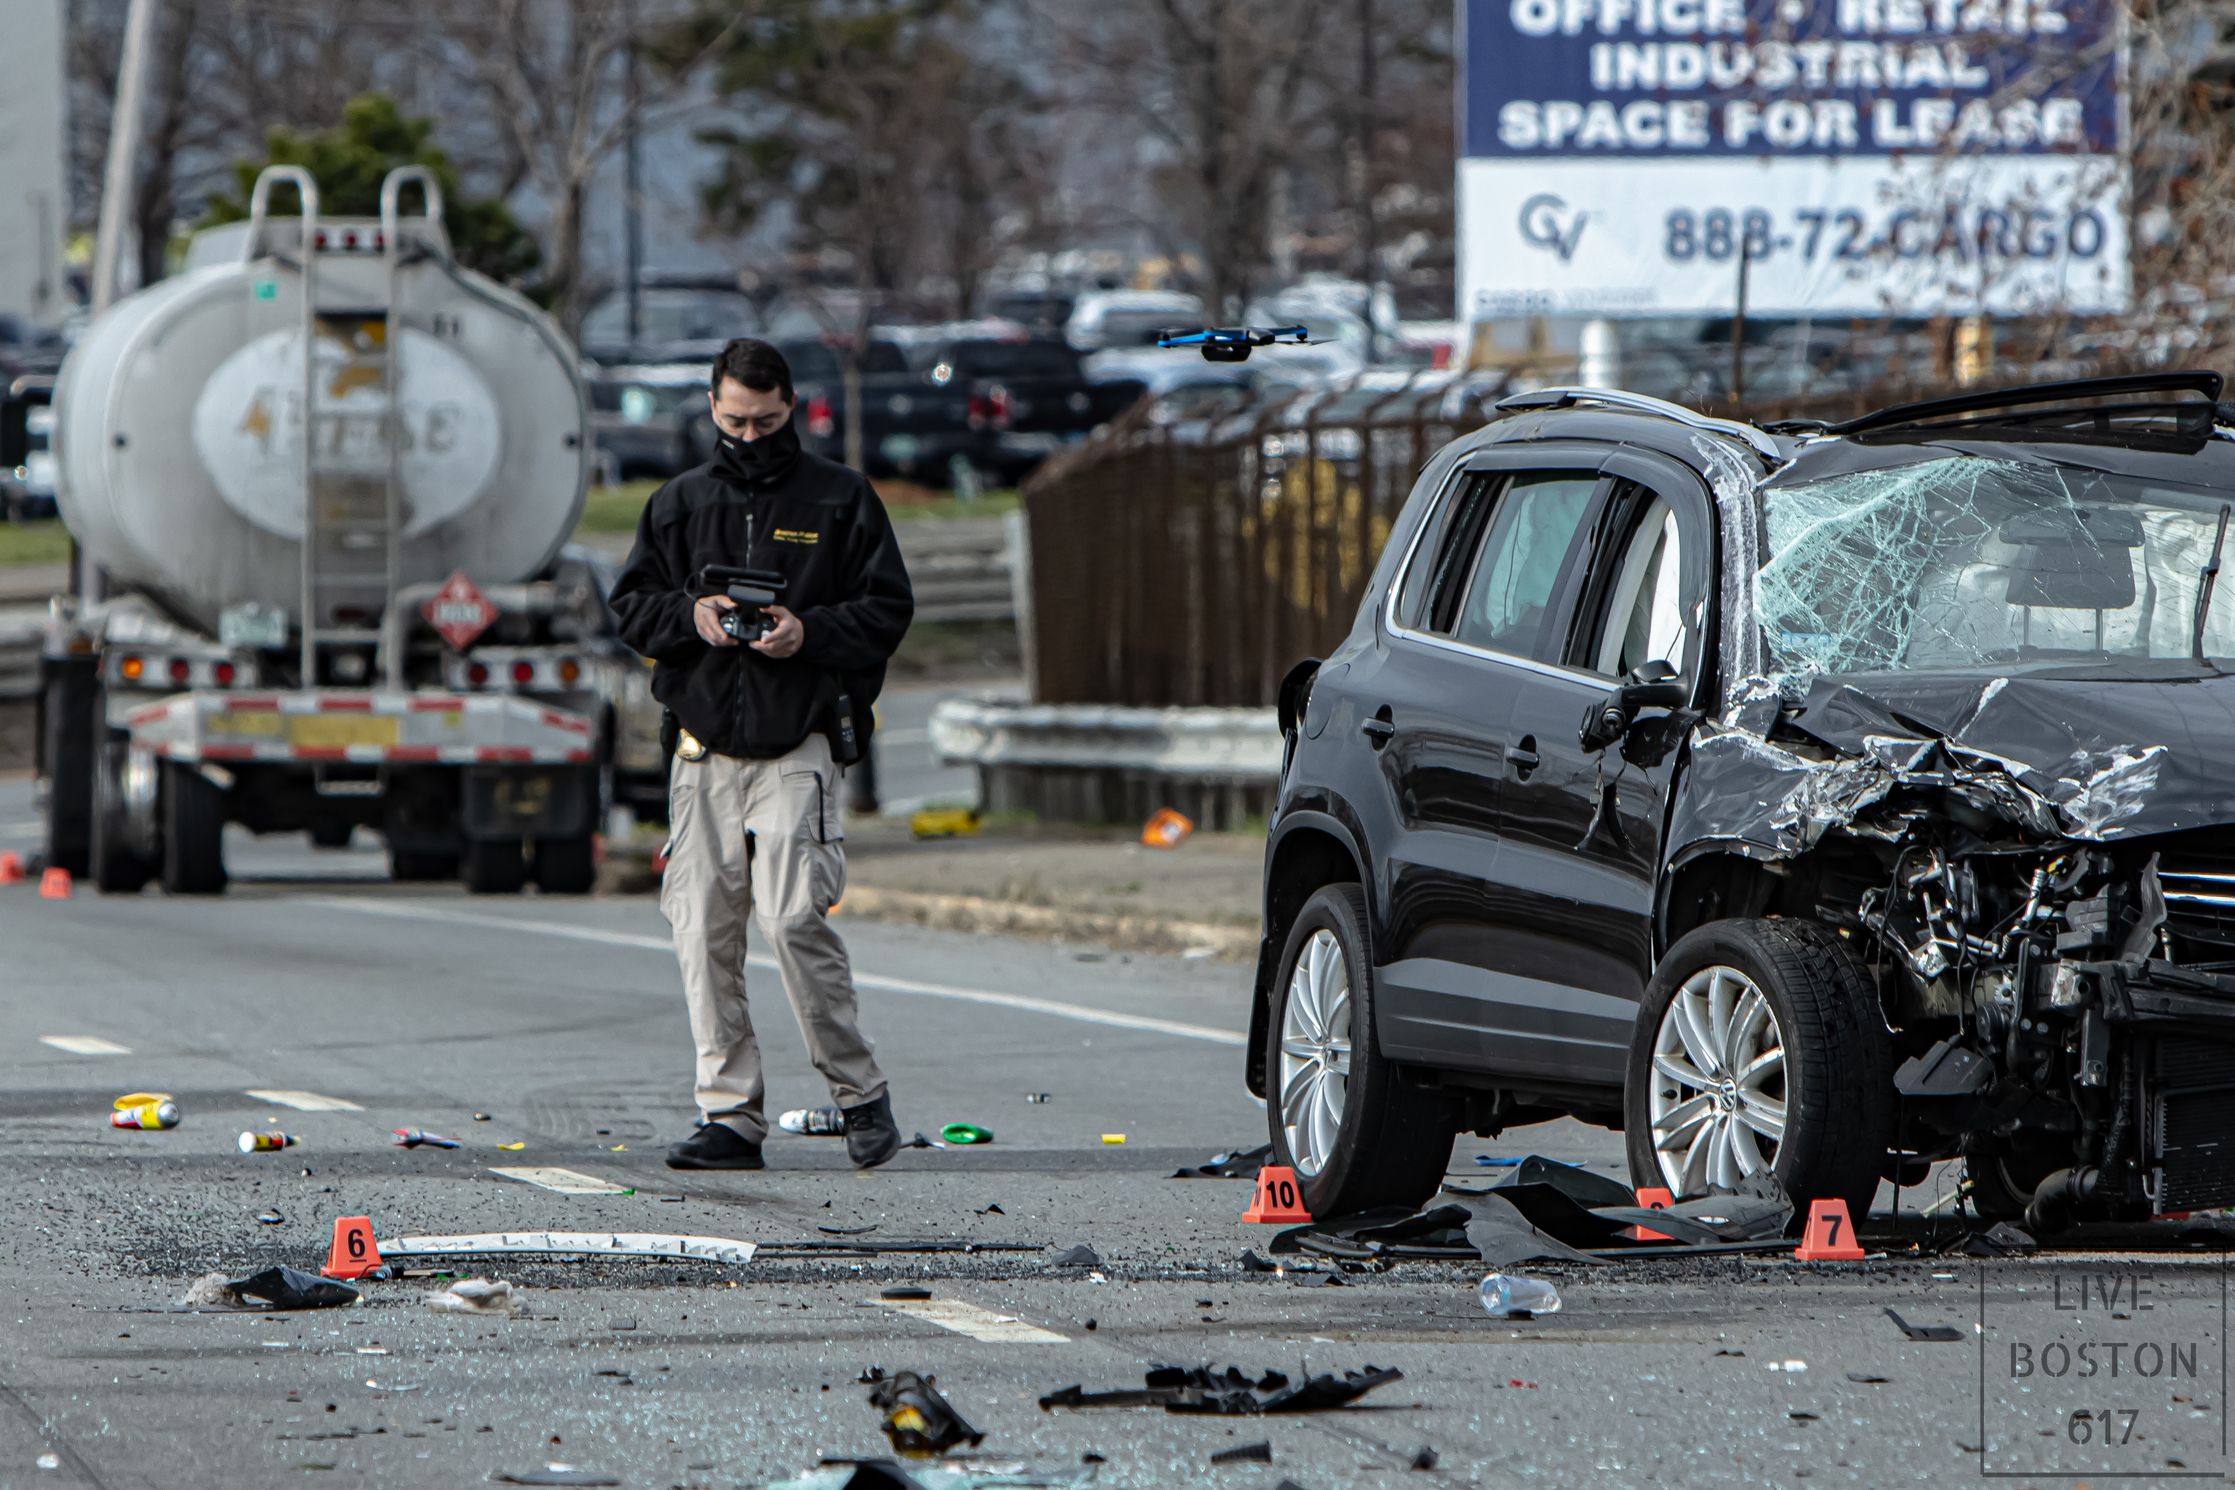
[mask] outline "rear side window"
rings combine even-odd
[[[1456,576],[1473,556],[1498,478],[1488,475],[1468,475],[1426,520],[1427,527],[1413,556],[1400,593],[1395,621],[1403,628],[1447,632],[1451,613],[1455,611],[1461,588]],[[1446,600],[1441,618],[1428,613],[1430,596]]]
[[[1528,656],[1544,655],[1555,594],[1570,553],[1582,530],[1599,483],[1595,473],[1529,474],[1514,476],[1498,499],[1450,634],[1468,644]]]

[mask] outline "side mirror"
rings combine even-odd
[[[1689,703],[1690,687],[1679,678],[1670,662],[1658,660],[1644,664],[1633,671],[1630,680],[1610,691],[1605,698],[1587,710],[1578,733],[1583,749],[1597,753],[1621,741],[1641,711],[1648,708],[1677,709]]]

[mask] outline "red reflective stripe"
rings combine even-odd
[[[259,696],[242,695],[228,698],[223,702],[228,711],[239,712],[276,712],[280,706],[280,700],[275,696]]]
[[[384,758],[394,761],[436,761],[440,759],[441,748],[434,746],[397,746],[388,749]]]
[[[585,735],[589,733],[589,722],[562,712],[548,709],[541,712],[541,722],[545,725],[572,733]]]
[[[126,716],[127,724],[136,726],[168,716],[169,704],[165,704],[143,705],[129,712]]]
[[[251,760],[256,758],[258,747],[251,745],[224,745],[210,744],[202,747],[198,753],[199,758],[211,760]]]
[[[532,761],[535,757],[534,749],[527,747],[481,747],[476,750],[475,755],[477,760],[515,762]]]
[[[295,758],[313,760],[348,760],[349,746],[298,746],[293,749],[292,753]]]
[[[587,749],[577,749],[567,752],[566,759],[570,762],[577,763],[588,762],[591,758],[591,752]]]
[[[412,713],[444,712],[454,712],[462,709],[464,701],[460,698],[453,696],[436,698],[415,698],[409,706]]]
[[[368,697],[320,697],[318,705],[321,712],[371,712],[373,701]]]

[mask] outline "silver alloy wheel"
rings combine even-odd
[[[1300,1178],[1308,1179],[1322,1172],[1334,1157],[1344,1113],[1351,1062],[1351,993],[1346,955],[1334,931],[1317,928],[1299,953],[1291,974],[1282,1019],[1278,1091],[1283,1130],[1289,1154]]]
[[[1777,1017],[1765,993],[1748,976],[1724,964],[1697,970],[1675,994],[1661,1019],[1654,1043],[1648,1113],[1654,1149],[1665,1184],[1678,1198],[1736,1184],[1745,1177],[1771,1167],[1784,1134],[1790,1097],[1785,1045]]]

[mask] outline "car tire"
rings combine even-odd
[[[1305,902],[1288,934],[1266,1019],[1267,1112],[1274,1162],[1295,1169],[1307,1210],[1316,1218],[1332,1218],[1383,1206],[1415,1206],[1433,1196],[1445,1173],[1456,1133],[1455,1110],[1441,1094],[1413,1085],[1380,1052],[1375,1034],[1367,903],[1357,884],[1323,886]],[[1338,1113],[1334,1130],[1310,1128],[1330,1110]]]
[[[1783,919],[1715,921],[1684,936],[1663,956],[1639,1008],[1624,1092],[1625,1143],[1635,1185],[1669,1188],[1679,1199],[1712,1192],[1767,1164],[1799,1209],[1817,1199],[1842,1198],[1857,1221],[1869,1212],[1895,1129],[1890,1040],[1868,971],[1846,942],[1814,923]]]
[[[225,817],[223,792],[190,763],[165,762],[161,785],[161,809],[163,836],[160,883],[169,895],[213,895],[223,893],[227,884],[222,842]]]
[[[586,833],[562,838],[538,838],[535,843],[534,874],[537,885],[547,895],[582,895],[590,893],[596,882],[595,842],[592,835]]]
[[[516,837],[467,839],[460,863],[460,874],[467,891],[477,894],[516,894],[525,886],[527,875],[527,863],[522,840]]]

